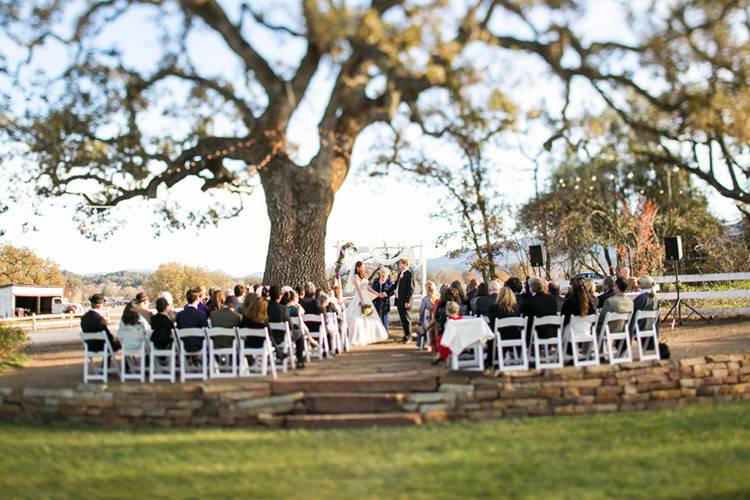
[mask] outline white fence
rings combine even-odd
[[[35,332],[42,329],[72,329],[80,327],[80,314],[51,314],[39,315],[33,314],[30,316],[11,318],[4,318],[0,319],[0,325],[7,326],[16,326],[25,331],[31,331]],[[114,320],[119,320],[120,315],[105,309],[105,316],[110,323]]]

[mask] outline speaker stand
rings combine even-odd
[[[682,301],[681,294],[681,287],[679,279],[679,260],[674,260],[674,271],[677,299],[661,321],[662,325],[672,316],[671,329],[674,329],[675,323],[681,326],[688,319],[694,314],[701,318],[704,322],[711,323],[711,319],[705,316],[688,303]],[[683,318],[682,311],[682,307],[684,306],[689,310],[689,314]]]

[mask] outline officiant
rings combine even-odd
[[[379,294],[373,301],[374,307],[381,319],[386,331],[388,328],[388,316],[391,306],[390,298],[388,295],[393,284],[388,270],[384,267],[380,267],[378,271],[378,276],[372,286],[373,290]]]

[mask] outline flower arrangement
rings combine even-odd
[[[372,304],[366,304],[361,306],[361,310],[362,314],[366,317],[371,315],[374,309],[373,308]]]

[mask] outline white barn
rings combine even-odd
[[[0,318],[5,318],[14,317],[16,309],[23,309],[31,313],[42,314],[50,314],[52,311],[53,299],[63,297],[64,291],[64,287],[51,287],[20,285],[5,285],[0,287]]]

